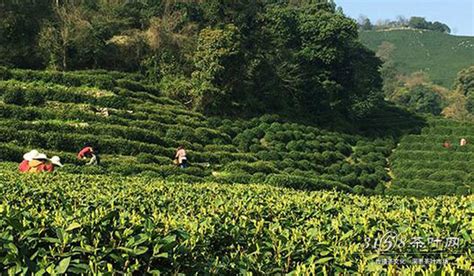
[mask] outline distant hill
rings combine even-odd
[[[474,64],[474,37],[464,36],[455,36],[439,32],[416,30],[391,30],[387,31],[365,31],[360,33],[360,38],[363,43],[372,50],[377,51],[378,47],[385,41],[392,43],[395,47],[392,57],[394,59],[396,66],[400,72],[408,74],[413,72],[422,70],[428,74],[434,83],[450,88],[454,81],[457,73],[462,69]]]

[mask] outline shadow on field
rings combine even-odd
[[[409,134],[419,134],[423,128],[427,125],[426,119],[418,115],[396,106],[387,103],[372,112],[364,118],[360,119],[356,122],[358,131],[358,134],[372,138],[385,138],[392,137],[397,140],[403,136]]]
[[[269,114],[239,114],[239,116],[219,116],[231,121],[240,120],[248,121],[259,120],[263,116],[270,118],[268,122],[276,121],[283,123],[294,123],[302,125],[315,127],[319,129],[349,135],[355,135],[372,139],[392,139],[396,141],[408,134],[419,134],[423,128],[427,126],[426,118],[402,108],[388,102],[384,102],[370,113],[361,118],[353,119],[349,119],[337,113],[303,114],[280,112],[276,112]]]
[[[423,128],[428,125],[425,118],[407,110],[387,102],[385,102],[380,106],[362,118],[354,119],[350,120],[339,115],[335,114],[323,114],[312,116],[300,116],[296,114],[280,114],[276,115],[284,122],[291,123],[296,123],[304,125],[311,126],[333,132],[338,132],[342,134],[353,135],[357,135],[371,139],[383,138],[381,139],[391,138],[398,141],[402,136],[409,134],[419,134]]]

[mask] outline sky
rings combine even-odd
[[[412,16],[419,16],[424,17],[429,21],[438,21],[446,24],[452,29],[451,33],[457,35],[465,35],[474,36],[474,0],[335,0],[336,4],[341,7],[346,15],[356,19],[361,15],[366,15],[374,25],[378,19],[388,19],[395,20],[398,15],[402,15],[409,19]]]

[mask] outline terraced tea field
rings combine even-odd
[[[223,183],[267,183],[280,186],[311,190],[320,189],[336,189],[371,194],[377,186],[383,191],[383,183],[389,179],[386,170],[386,159],[394,145],[392,137],[373,138],[330,131],[313,126],[294,123],[276,116],[268,115],[247,120],[212,118],[187,110],[181,104],[161,96],[157,88],[144,82],[140,75],[100,71],[93,71],[61,73],[4,68],[1,75],[0,92],[4,100],[0,105],[0,160],[19,162],[23,154],[33,148],[40,149],[50,155],[59,155],[67,165],[62,171],[90,174],[146,175],[168,180],[185,181],[190,183],[208,181]],[[87,167],[74,156],[88,142],[101,151],[103,167]],[[180,171],[172,164],[175,148],[183,144],[187,149],[192,167]]]
[[[394,179],[391,188],[392,191],[398,194],[425,195],[462,194],[471,194],[474,188],[474,170],[471,165],[472,160],[474,160],[474,147],[471,142],[474,141],[474,124],[457,122],[449,120],[437,119],[431,119],[428,126],[422,129],[421,134],[415,135],[409,135],[402,138],[399,145],[390,158],[391,167],[393,171]],[[460,146],[460,138],[465,138],[469,143],[465,146]],[[447,140],[451,142],[451,148],[445,148],[441,145]]]
[[[471,146],[443,149],[440,144],[444,139],[473,138],[474,127],[443,120],[427,120],[393,107],[381,109],[359,124],[360,134],[337,132],[268,115],[247,120],[204,117],[161,95],[160,91],[137,75],[102,71],[59,73],[10,69],[2,69],[0,84],[0,158],[2,166],[0,173],[0,270],[13,274],[110,273],[159,274],[194,273],[237,274],[320,274],[325,275],[362,273],[412,274],[417,273],[467,273],[472,267],[472,211],[472,170],[466,165],[471,155]],[[23,154],[33,148],[61,156],[66,165],[52,174],[22,175],[15,170]],[[90,168],[76,158],[76,153],[87,142],[100,150],[103,166]],[[432,238],[444,239],[457,238],[456,248],[436,248],[431,245],[421,249],[410,245],[419,236],[427,245]],[[171,163],[177,145],[185,145],[192,167],[180,170]],[[451,194],[459,195],[419,199],[382,194],[434,195]],[[383,263],[394,254],[406,264]],[[434,260],[422,265],[419,260]]]

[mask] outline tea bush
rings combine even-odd
[[[397,191],[403,191],[403,194],[408,194],[412,191],[416,190],[420,191],[419,195],[464,194],[472,193],[473,189],[469,177],[472,172],[472,168],[466,164],[474,157],[474,148],[469,144],[463,147],[459,146],[459,140],[462,138],[472,139],[469,135],[474,128],[474,124],[462,123],[440,119],[430,119],[428,126],[423,129],[419,135],[414,134],[403,137],[395,151],[390,158],[390,164],[396,179],[391,188]],[[442,145],[445,140],[451,141],[452,145],[449,149],[443,147]]]
[[[469,248],[472,231],[470,218],[466,215],[473,200],[471,196],[416,200],[412,198],[349,195],[339,192],[300,192],[261,185],[189,184],[200,179],[182,175],[170,177],[175,183],[152,180],[157,176],[147,170],[138,177],[128,178],[116,176],[71,175],[59,172],[51,175],[21,175],[3,170],[0,174],[0,221],[1,249],[0,258],[2,270],[9,273],[88,274],[112,273],[125,274],[168,274],[172,273],[195,274],[237,274],[243,272],[257,274],[286,273],[301,274],[385,274],[390,271],[405,275],[416,272],[428,274],[442,273],[457,274],[468,274],[472,266],[472,254]],[[440,231],[451,237],[460,237],[459,251],[448,265],[413,266],[406,264],[391,268],[374,262],[374,258],[383,257],[382,253],[364,250],[364,237],[372,237],[402,228],[406,230],[399,232],[401,238],[424,237],[437,237]],[[426,250],[417,251],[412,250],[401,252],[399,257],[409,259],[424,256]],[[442,213],[447,211],[451,216],[448,221]],[[439,257],[452,256],[449,251]],[[393,221],[399,222],[397,227],[393,226]]]

